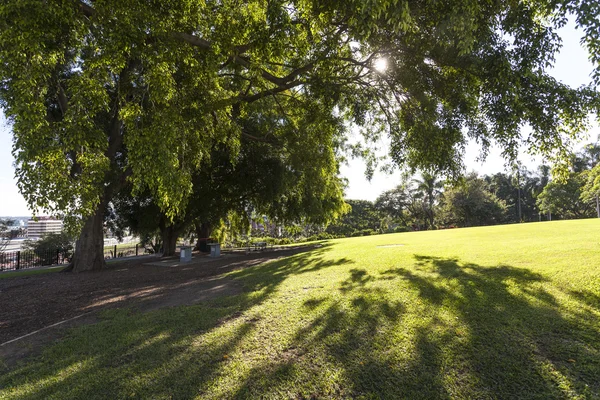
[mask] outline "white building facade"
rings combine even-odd
[[[64,221],[50,218],[40,218],[36,221],[31,219],[27,223],[27,238],[40,238],[47,234],[54,233],[58,233],[62,232],[63,226],[63,222]]]

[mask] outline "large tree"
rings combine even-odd
[[[385,216],[382,211],[377,208],[373,202],[365,200],[347,200],[348,204],[351,208],[347,214],[334,223],[326,227],[326,232],[334,235],[349,236],[362,233],[361,231],[378,231]]]
[[[379,195],[375,202],[375,207],[394,222],[399,223],[404,226],[408,226],[412,222],[410,212],[410,207],[414,200],[409,186],[407,182],[405,182],[390,190],[384,192]]]
[[[484,177],[488,185],[491,192],[496,195],[499,199],[504,201],[507,207],[507,216],[511,222],[525,222],[538,221],[540,218],[540,212],[536,202],[539,195],[547,184],[549,179],[549,168],[543,165],[540,169],[540,174],[535,174],[523,167],[519,167],[511,175],[504,173],[497,173],[493,175]]]
[[[277,105],[273,103],[266,109],[256,110],[244,118],[240,117],[240,124],[250,137],[242,136],[235,148],[223,143],[215,143],[192,174],[192,192],[185,208],[178,216],[169,220],[150,193],[146,193],[144,197],[132,198],[130,187],[120,192],[119,201],[114,202],[117,216],[122,216],[121,221],[135,230],[142,225],[147,232],[150,219],[150,231],[161,230],[164,255],[174,255],[177,238],[188,229],[195,229],[197,239],[210,238],[213,229],[219,226],[233,214],[246,217],[250,211],[269,216],[280,223],[295,222],[325,224],[338,216],[344,209],[342,197],[342,181],[337,176],[337,161],[331,146],[325,151],[315,151],[312,145],[315,140],[314,134],[327,135],[327,127],[336,128],[331,134],[341,130],[342,126],[335,127],[337,119],[327,122],[331,115],[308,109],[286,117],[295,124],[282,126],[277,122],[281,118],[275,111]],[[269,137],[264,140],[253,140],[262,132],[269,132]],[[300,138],[295,126],[302,126]],[[261,106],[270,105],[267,100]]]
[[[591,201],[595,203],[597,217],[600,218],[600,162],[586,174],[586,180],[584,185],[581,191],[581,200],[588,203]]]
[[[436,213],[437,200],[441,192],[441,182],[435,177],[427,173],[421,174],[421,179],[407,176],[403,177],[403,182],[395,188],[381,194],[376,200],[375,205],[386,217],[406,227],[410,226],[414,229],[426,229],[434,227],[434,220]]]
[[[573,165],[575,171],[583,172],[584,170],[583,176],[585,183],[581,191],[581,200],[588,203],[592,200],[595,204],[597,218],[600,218],[600,149],[599,136],[597,142],[588,144],[584,147],[583,151],[573,157],[574,159]]]
[[[538,196],[537,203],[541,210],[550,214],[557,218],[569,219],[574,218],[585,218],[593,216],[595,208],[595,214],[600,217],[600,195],[598,175],[600,175],[600,145],[596,143],[589,143],[579,152],[571,155],[571,169],[566,177],[549,182]]]
[[[580,1],[548,2],[459,1],[319,0],[234,1],[230,0],[184,0],[164,2],[108,0],[63,1],[5,0],[0,6],[0,101],[12,125],[19,188],[33,209],[62,214],[73,225],[82,225],[75,256],[75,270],[102,269],[102,223],[106,207],[127,181],[138,194],[148,189],[169,220],[183,213],[192,190],[192,175],[216,143],[238,148],[241,138],[277,143],[278,135],[294,135],[298,142],[330,160],[327,172],[337,172],[337,146],[344,142],[339,120],[346,120],[363,127],[366,137],[373,139],[385,132],[391,140],[391,156],[395,162],[450,172],[460,168],[460,152],[468,136],[477,140],[486,150],[490,143],[499,142],[508,157],[516,154],[521,128],[526,122],[534,129],[525,142],[541,151],[563,150],[564,135],[574,135],[583,125],[590,109],[596,106],[597,93],[590,88],[572,89],[545,74],[561,42],[555,30],[564,23],[566,12],[576,13],[578,24],[584,27],[593,62],[599,60],[598,18],[593,18],[594,8]],[[278,116],[276,129],[247,132],[242,122],[266,109]],[[314,127],[297,126],[299,114],[320,114]],[[387,69],[375,68],[387,61]]]
[[[471,173],[458,182],[446,188],[444,192],[441,212],[443,223],[464,226],[495,225],[506,221],[506,204],[492,193],[488,190],[486,181],[478,177],[476,173]]]
[[[167,218],[150,194],[132,197],[130,188],[124,188],[113,202],[116,225],[129,228],[138,233],[161,231],[164,255],[174,255],[177,237],[193,228],[198,239],[210,238],[214,229],[220,226],[234,214],[247,219],[251,210],[261,215],[267,215],[280,223],[298,222],[324,224],[336,218],[339,212],[345,210],[341,194],[342,183],[333,170],[328,172],[327,167],[334,166],[334,160],[314,152],[312,148],[295,139],[287,144],[281,136],[278,143],[266,143],[241,137],[239,149],[233,150],[225,145],[216,145],[210,152],[210,157],[206,157],[192,176],[193,190],[184,212],[172,220]],[[247,131],[255,131],[250,124],[246,124]],[[301,125],[309,128],[312,122],[307,121]],[[263,121],[269,120],[263,112]],[[312,121],[316,116],[311,114]]]
[[[542,212],[548,212],[552,214],[552,218],[563,219],[567,219],[588,218],[594,216],[594,207],[595,203],[590,196],[582,196],[588,175],[589,171],[571,172],[566,180],[554,180],[548,183],[538,197],[537,201],[539,208]]]

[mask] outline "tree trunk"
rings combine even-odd
[[[429,210],[428,214],[429,224],[429,229],[433,229],[434,225],[434,214],[433,207],[431,204]]]
[[[197,237],[197,242],[196,249],[199,251],[206,252],[207,248],[206,244],[208,239],[212,233],[211,224],[207,223],[208,222],[204,222],[200,224],[196,223],[195,225]]]
[[[162,256],[172,256],[175,254],[178,235],[179,233],[175,226],[172,225],[167,227],[162,230],[163,244],[163,251]]]
[[[100,270],[104,268],[105,264],[104,255],[104,244],[103,219],[104,206],[99,206],[97,212],[86,220],[76,245],[72,270],[76,272]]]
[[[600,201],[599,196],[600,195],[596,194],[596,205],[597,217],[600,218]]]
[[[429,196],[428,200],[429,204],[429,210],[428,214],[429,220],[429,229],[432,229],[434,225],[434,214],[433,207],[434,203],[433,192],[433,188],[432,188],[428,195]]]

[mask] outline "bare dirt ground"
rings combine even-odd
[[[79,273],[52,273],[4,279],[0,280],[0,359],[9,366],[21,359],[37,352],[44,344],[59,339],[69,327],[97,322],[96,315],[98,311],[116,307],[133,307],[143,312],[159,308],[194,304],[220,296],[239,294],[243,289],[239,283],[229,278],[220,276],[227,272],[263,263],[267,261],[292,255],[310,249],[305,246],[246,254],[240,253],[226,253],[220,258],[215,259],[197,254],[191,262],[183,264],[177,259],[158,259],[128,260],[109,264],[105,270],[99,272]],[[7,344],[2,344],[39,330],[42,331]]]

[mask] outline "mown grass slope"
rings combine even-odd
[[[231,276],[244,282],[244,294],[199,305],[139,314],[124,309],[106,313],[99,324],[75,329],[65,341],[48,348],[44,355],[0,376],[0,398],[330,398],[504,398],[509,399],[600,398],[600,220],[580,220],[396,234],[329,241],[319,248],[286,259],[234,272]]]

